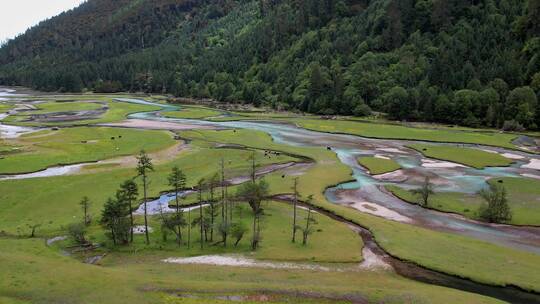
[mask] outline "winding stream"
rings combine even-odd
[[[492,177],[505,176],[516,176],[538,173],[538,170],[521,167],[531,160],[539,159],[539,156],[523,152],[510,151],[502,148],[480,147],[495,152],[517,155],[521,158],[509,167],[493,167],[479,170],[462,166],[448,167],[424,167],[425,158],[419,153],[404,146],[414,141],[370,139],[356,136],[324,133],[306,130],[292,125],[257,121],[212,122],[186,119],[167,118],[159,115],[163,111],[179,110],[177,106],[160,104],[134,99],[118,99],[118,101],[161,106],[163,110],[131,114],[128,118],[144,120],[153,120],[201,126],[209,126],[221,128],[242,128],[262,131],[270,134],[275,142],[295,146],[331,147],[337,154],[341,162],[350,167],[353,172],[354,181],[341,184],[326,191],[327,200],[340,204],[346,204],[367,202],[381,206],[412,220],[412,224],[440,231],[455,233],[513,248],[540,254],[540,227],[522,227],[481,223],[457,215],[444,213],[423,208],[419,206],[407,203],[387,193],[381,186],[387,184],[394,184],[404,187],[414,187],[420,185],[424,175],[432,176],[435,182],[437,191],[457,191],[474,193],[487,186],[486,180]],[[377,180],[367,173],[365,169],[358,165],[356,159],[359,155],[379,155],[394,159],[404,167],[409,178],[398,183],[394,182]]]
[[[392,220],[405,221],[411,224],[435,230],[463,235],[500,245],[530,252],[540,254],[540,227],[522,227],[486,224],[467,219],[461,216],[426,209],[405,202],[386,192],[382,186],[389,184],[395,184],[405,188],[418,187],[426,175],[431,177],[436,186],[436,191],[456,191],[468,193],[474,193],[487,186],[486,180],[493,177],[508,176],[512,177],[527,176],[539,176],[540,172],[535,168],[526,165],[540,161],[540,156],[523,152],[512,151],[505,149],[472,145],[468,145],[498,153],[510,155],[515,159],[515,163],[508,167],[493,167],[479,170],[451,163],[428,160],[419,153],[405,146],[414,141],[370,139],[357,136],[324,133],[306,130],[293,125],[259,121],[212,122],[197,120],[161,117],[160,112],[178,110],[177,106],[160,104],[136,99],[121,98],[116,101],[160,106],[162,110],[132,114],[127,118],[190,125],[195,127],[238,128],[257,130],[268,133],[276,143],[298,146],[331,147],[341,162],[351,168],[354,180],[328,189],[325,193],[328,200],[337,204],[351,205],[367,203],[387,211],[376,215]],[[397,272],[407,277],[426,282],[485,294],[515,303],[540,303],[539,297],[511,289],[491,287],[448,276],[443,278],[437,273],[426,270],[418,271],[417,266],[392,263]],[[358,156],[372,156],[395,159],[404,169],[383,177],[373,177],[355,161]],[[158,199],[149,203],[151,211],[155,212],[165,207],[172,198],[169,194],[164,194]],[[365,239],[371,250],[380,255],[385,255],[372,241]],[[68,169],[63,173],[61,168],[54,168],[55,175],[70,174]],[[39,177],[48,176],[46,172],[42,172]],[[410,270],[415,267],[415,271]]]

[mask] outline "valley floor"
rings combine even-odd
[[[352,120],[325,120],[314,116],[304,117],[289,113],[237,112],[194,106],[171,106],[158,96],[146,98],[124,95],[46,95],[35,98],[14,94],[0,102],[0,111],[7,113],[0,121],[0,303],[198,303],[259,302],[282,303],[456,303],[540,303],[540,168],[535,166],[540,160],[533,147],[515,145],[514,139],[522,135],[464,129],[411,127]],[[161,224],[159,210],[176,210],[167,175],[175,165],[187,174],[186,189],[195,189],[200,179],[210,180],[221,172],[220,163],[224,161],[227,189],[231,197],[250,180],[251,158],[256,160],[255,177],[268,183],[270,193],[263,203],[261,248],[253,252],[250,247],[253,216],[248,204],[236,200],[231,217],[248,228],[236,247],[231,239],[225,248],[215,225],[202,240],[198,225],[185,227],[180,246]],[[136,177],[136,154],[144,149],[155,162],[148,194],[150,244],[145,243],[144,234],[136,234],[133,244],[114,246],[100,222],[103,206],[123,181]],[[514,218],[505,225],[482,223],[476,213],[482,202],[478,192],[490,183],[505,184]],[[67,226],[82,219],[79,202],[84,195],[90,199],[91,222],[86,239],[94,246],[78,247],[68,235]],[[180,200],[185,216],[194,219],[211,206],[200,204],[196,191],[188,191]],[[427,175],[434,184],[433,205],[423,209],[410,190],[419,188]],[[296,179],[299,198],[297,243],[291,242],[293,216],[292,187]],[[307,222],[313,223],[306,246],[302,246],[302,229]],[[418,276],[430,269],[436,277],[423,282]],[[141,213],[136,213],[135,222],[139,229],[145,223]],[[217,204],[216,224],[221,223],[221,206]],[[413,270],[407,276],[404,266]],[[34,227],[35,237],[28,237]],[[222,191],[216,188],[216,198]]]

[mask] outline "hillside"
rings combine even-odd
[[[77,8],[42,23],[0,48],[0,84],[29,86],[40,90],[77,92],[86,89],[101,92],[128,91],[163,92],[186,97],[210,97],[221,101],[246,102],[322,114],[368,115],[371,110],[386,112],[392,119],[430,121],[475,126],[539,129],[540,118],[540,0],[342,0],[338,1],[322,0],[204,0],[113,1],[90,0]]]

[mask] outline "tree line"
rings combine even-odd
[[[483,1],[451,0],[277,0],[238,1],[228,0],[186,1],[126,1],[98,6],[99,0],[90,0],[80,8],[43,24],[0,48],[0,83],[27,85],[42,90],[75,92],[87,89],[100,92],[135,91],[172,94],[176,96],[213,99],[225,102],[241,102],[326,115],[350,115],[363,116],[382,112],[392,119],[503,128],[509,130],[536,129],[540,128],[540,28],[540,0],[489,0]],[[109,18],[97,18],[93,27],[85,21],[98,13]]]

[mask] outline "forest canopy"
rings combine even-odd
[[[219,101],[246,103],[327,115],[368,115],[373,111],[388,113],[390,119],[458,124],[473,127],[487,126],[513,130],[540,128],[540,0],[255,0],[161,0],[155,1],[133,0],[89,0],[77,8],[46,21],[7,43],[0,50],[0,85],[22,85],[45,91],[79,92],[85,90],[100,92],[140,91],[196,98],[212,98]]]

